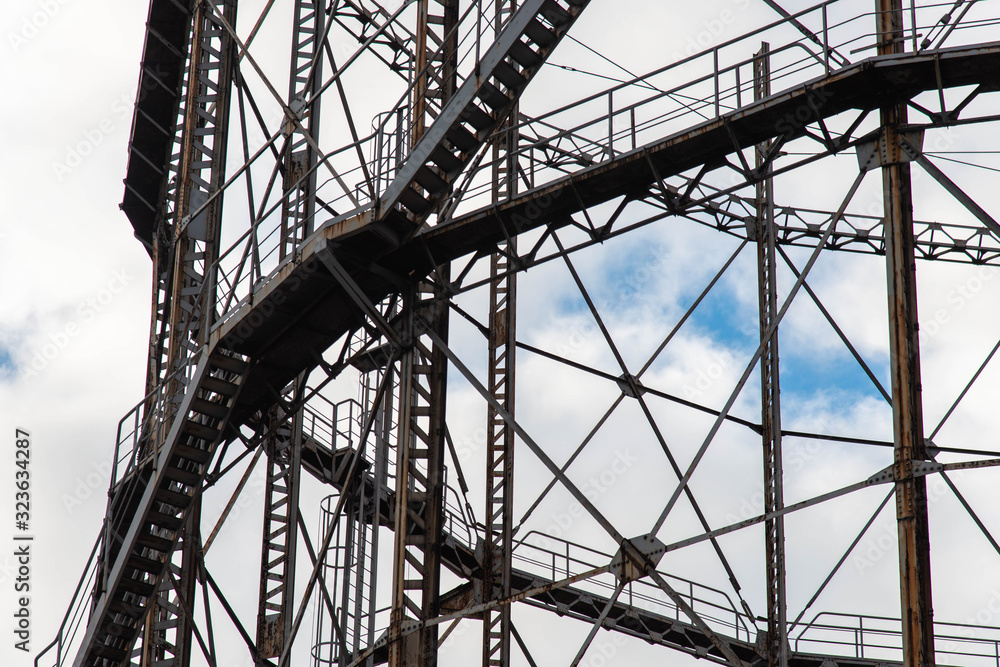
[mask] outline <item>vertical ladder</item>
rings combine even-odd
[[[346,667],[354,657],[374,642],[375,622],[375,585],[379,523],[376,500],[380,495],[379,484],[367,474],[355,480],[344,492],[348,497],[345,507],[341,532],[344,536],[343,563],[339,575],[343,578],[340,626],[344,630],[346,650],[339,653],[339,664]],[[360,439],[372,405],[366,407],[353,401],[346,401],[335,406],[334,421],[337,433],[342,433],[340,413],[345,404],[348,409],[347,432],[350,448],[362,446]],[[368,454],[367,469],[373,465],[372,454]],[[364,664],[373,664],[370,657]],[[380,374],[377,369],[369,374]]]
[[[382,510],[389,502],[390,490],[396,479],[396,469],[392,466],[397,459],[398,449],[394,440],[397,436],[400,423],[400,388],[399,375],[391,362],[387,362],[383,367],[366,373],[363,403],[363,422],[373,409],[376,413],[373,427],[374,451],[372,466],[372,491],[361,510],[361,519],[368,527],[365,549],[358,562],[358,575],[361,591],[356,602],[356,615],[359,620],[356,636],[357,650],[364,649],[374,644],[376,637],[376,597],[377,593],[375,569],[378,561],[379,538]],[[383,311],[389,320],[397,313],[398,305],[390,302]],[[376,402],[375,393],[384,380],[387,386],[381,401]],[[369,657],[363,667],[373,667],[374,657]]]

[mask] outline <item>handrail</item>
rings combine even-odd
[[[34,662],[35,667],[42,667],[40,663],[44,655],[54,648],[56,649],[55,661],[51,667],[59,667],[62,663],[63,656],[72,645],[81,622],[86,618],[85,610],[88,605],[89,594],[80,595],[82,591],[88,590],[92,587],[91,580],[96,578],[98,568],[97,555],[104,532],[100,532],[96,540],[65,614],[54,639],[36,655]]]
[[[746,49],[734,60],[726,62],[732,47],[769,36],[767,32],[786,28],[813,16],[823,29],[804,37],[796,30],[796,39],[782,41],[771,48],[772,59],[798,51],[804,53],[772,68],[773,80],[803,79],[810,71],[821,77],[850,62],[840,51],[849,49],[854,53],[875,49],[876,35],[868,30],[842,32],[864,20],[873,23],[871,11],[832,21],[834,9],[847,4],[845,0],[826,0],[744,34],[571,103],[518,123],[513,132],[537,138],[518,147],[518,153],[531,164],[532,186],[565,175],[566,169],[535,160],[534,152],[544,150],[569,139],[587,151],[569,150],[596,164],[669,132],[669,127],[690,126],[693,114],[703,121],[742,106],[753,78],[744,72],[755,62]],[[273,202],[216,262],[220,285],[225,291],[219,300],[224,306],[212,329],[222,326],[240,308],[253,302],[256,287],[268,280],[293,258],[277,259],[276,221],[270,219],[291,192]],[[441,207],[450,215],[456,214],[459,201],[466,207],[482,204],[490,189],[484,185],[493,167],[492,160],[480,159]],[[386,140],[386,129],[398,113],[382,113],[370,135],[323,155],[323,162],[362,148],[371,155],[372,164],[387,157],[378,151],[378,144]],[[684,76],[684,83],[659,87],[655,83],[656,77],[684,74],[690,66],[705,64],[704,71],[697,77]],[[463,61],[471,54],[467,24],[472,15],[467,11],[460,24]],[[965,22],[953,30],[981,27],[987,19],[964,16]],[[406,92],[391,109],[407,114],[412,110]],[[371,202],[336,216],[334,220],[359,215],[372,206]],[[905,25],[907,39],[920,35],[923,25]],[[618,100],[637,90],[654,91],[640,99]],[[601,111],[582,121],[578,116],[595,103]],[[948,6],[944,3],[922,7],[920,19],[935,8]],[[346,178],[361,172],[360,165],[340,174]],[[334,207],[348,195],[344,192],[326,204]]]
[[[790,638],[796,652],[812,647],[821,651],[842,650],[842,655],[853,652],[855,658],[902,659],[902,626],[899,618],[838,612],[818,612],[810,622],[801,627],[794,639]],[[962,623],[935,621],[935,651],[941,665],[941,656],[945,655],[963,658],[960,667],[975,667],[988,665],[1000,667],[1000,627]],[[985,632],[994,635],[985,637],[975,636],[977,632]],[[981,658],[976,662],[970,662],[969,658]],[[983,651],[975,651],[978,646]]]
[[[514,543],[513,558],[523,563],[546,568],[546,576],[555,580],[581,573],[610,562],[613,555],[532,529]],[[746,615],[733,601],[726,592],[671,573],[657,570],[662,576],[675,582],[688,591],[684,596],[692,608],[699,610],[702,617],[723,631],[731,631],[737,640],[743,639],[753,643],[757,629],[754,620]],[[665,610],[676,619],[682,619],[682,610],[672,601],[665,599],[665,595],[659,587],[647,580],[643,579],[628,583],[628,606],[641,606],[651,611]],[[577,585],[584,589],[590,585],[610,591],[614,589],[613,584],[595,579]],[[532,537],[562,545],[560,551],[529,542]],[[533,551],[543,555],[544,560],[531,556],[525,551]],[[579,550],[586,553],[574,556],[570,550]],[[720,602],[713,602],[708,596],[716,596]]]

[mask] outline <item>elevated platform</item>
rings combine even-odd
[[[619,601],[614,604],[603,625],[607,629],[724,665],[726,661],[706,635],[691,623]],[[552,589],[525,599],[526,604],[564,616],[591,623],[597,621],[609,599],[572,585]],[[475,546],[466,543],[455,535],[445,534],[441,554],[442,564],[459,577],[469,580],[482,577],[481,563],[477,559]],[[335,460],[346,462],[353,450],[333,450],[314,439],[310,439],[305,449],[310,452],[309,457],[303,456],[305,469],[318,479],[343,492],[345,481],[344,477],[332,477],[326,472]],[[793,652],[789,663],[790,667],[886,667],[896,663],[873,659],[838,657],[834,663],[826,656]],[[442,609],[444,613],[457,611],[474,602],[471,582],[442,595]],[[759,654],[755,643],[723,636],[738,657],[749,665],[766,665],[766,659]],[[556,582],[522,570],[513,569],[511,583],[513,592],[551,586]],[[381,526],[393,526],[391,512],[393,491],[385,488],[387,502],[380,507],[378,520]],[[374,653],[376,665],[388,661],[388,651],[384,647]]]
[[[329,221],[302,245],[296,257],[282,266],[222,318],[212,343],[257,360],[233,412],[238,425],[269,404],[276,392],[299,373],[318,366],[319,354],[362,321],[362,311],[327,268],[332,262],[341,264],[373,304],[411,280],[428,274],[434,265],[477,252],[486,253],[501,240],[542,226],[567,224],[570,214],[618,197],[643,192],[659,178],[667,178],[700,166],[718,164],[738,147],[747,148],[783,132],[802,136],[805,124],[787,123],[802,108],[813,110],[808,123],[853,109],[873,109],[885,104],[905,101],[922,92],[960,86],[980,86],[990,90],[1000,89],[1000,42],[974,47],[964,47],[917,55],[875,57],[765,99],[652,144],[644,146],[521,195],[498,206],[475,211],[440,226],[429,227],[408,241],[405,232],[412,223],[396,209],[376,223],[370,209]],[[543,195],[550,202],[541,215],[530,210]]]

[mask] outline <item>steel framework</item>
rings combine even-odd
[[[599,635],[734,667],[1000,665],[1000,628],[934,617],[928,479],[940,479],[1000,558],[1000,544],[948,472],[987,476],[1000,459],[987,440],[950,439],[941,430],[973,388],[986,384],[994,346],[934,429],[927,429],[917,298],[918,259],[979,267],[1000,265],[1000,223],[941,166],[949,152],[928,150],[931,138],[965,127],[977,133],[974,149],[988,148],[1000,85],[1000,6],[990,1],[827,0],[795,10],[773,1],[739,3],[757,22],[745,32],[636,74],[575,36],[580,17],[623,10],[610,0],[408,0],[392,5],[374,0],[150,0],[122,208],[152,259],[153,288],[146,394],[119,425],[105,522],[55,640],[35,658],[37,667],[255,665],[430,667],[439,663],[603,665],[613,655],[594,645]],[[820,359],[778,355],[791,307],[808,297],[892,417],[888,434],[817,426],[792,428],[796,390],[781,392],[782,379],[828,373]],[[669,275],[662,260],[638,266],[653,229],[691,241],[710,229],[712,241],[695,244],[708,283],[675,315],[649,303],[639,327],[658,340],[638,364],[629,339],[631,289],[607,289],[623,270]],[[836,253],[883,257],[888,329],[884,361],[874,362],[807,279],[818,262]],[[843,568],[890,499],[895,499],[899,603],[889,617],[874,585],[850,582]],[[686,332],[707,324],[746,359],[732,372],[696,370],[706,386],[672,382],[668,371],[684,365]],[[786,468],[788,442],[811,442],[818,452],[876,452],[832,485],[799,483]],[[763,502],[750,516],[734,516],[720,464],[719,449],[737,461],[749,451]],[[709,305],[741,282],[730,277],[747,259],[758,290],[748,339]],[[852,519],[822,550],[842,555],[832,568],[801,573],[803,523]],[[259,533],[234,544],[223,530],[257,472],[264,474]],[[260,593],[250,605],[217,576],[240,560],[206,555],[223,549],[262,556],[241,571]],[[923,221],[913,164],[950,203],[947,220]],[[643,444],[641,495],[613,481],[627,473],[619,439]],[[585,321],[586,335],[565,326],[553,344],[538,314],[562,309]],[[562,406],[585,430],[547,425],[535,403]],[[573,75],[599,78],[604,89],[582,95],[554,84]],[[853,520],[875,486],[891,487],[866,522]],[[833,582],[850,592],[857,608],[829,610]],[[588,387],[612,405],[594,421]],[[555,506],[565,520],[546,526],[536,509]],[[518,318],[518,286],[534,306]],[[595,460],[612,467],[588,482]],[[481,643],[460,631],[479,622]]]

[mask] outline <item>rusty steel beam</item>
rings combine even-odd
[[[293,112],[300,114],[299,120],[288,138],[282,156],[283,198],[279,251],[280,259],[290,255],[313,229],[316,204],[315,192],[317,155],[313,147],[319,139],[321,112],[319,91],[322,84],[322,74],[321,41],[325,25],[325,12],[317,0],[295,0],[294,7],[291,64],[288,106]]]
[[[147,390],[152,391],[166,373],[173,373],[187,364],[196,346],[207,342],[215,306],[215,280],[211,266],[219,255],[222,200],[220,195],[205,206],[207,200],[221,188],[225,175],[231,87],[235,65],[235,44],[223,28],[220,20],[206,3],[198,2],[194,6],[191,40],[191,64],[186,89],[176,196],[169,235],[161,220],[153,246],[159,255],[154,263],[154,307],[150,338],[151,357],[147,369]],[[148,605],[140,664],[144,667],[155,665],[188,667],[191,659],[192,623],[179,612],[174,589],[164,579]],[[173,415],[169,408],[180,404],[189,388],[181,377],[168,380],[168,408],[164,415],[156,415],[153,402],[147,402],[146,415],[159,417],[143,446],[151,451],[160,446],[172,425]],[[183,591],[193,605],[196,568],[193,538],[197,532],[200,513],[196,502],[179,540],[183,546],[180,580]],[[227,0],[223,6],[224,17],[232,23],[236,20],[236,0]],[[175,635],[172,643],[167,638],[168,631]]]
[[[280,656],[292,631],[295,563],[297,550],[303,414],[301,410],[290,416],[283,414],[279,406],[274,406],[266,416],[270,432],[263,445],[267,457],[260,572],[260,587],[256,631],[257,660],[259,665],[265,665],[268,659]]]
[[[413,291],[404,302],[404,336],[412,340],[412,345],[404,354],[400,364],[400,394],[401,406],[397,453],[394,523],[393,590],[389,634],[405,637],[389,645],[389,667],[432,667],[437,664],[438,630],[436,626],[429,626],[409,635],[404,631],[412,621],[436,617],[440,610],[440,579],[444,497],[445,399],[447,380],[447,361],[438,345],[429,345],[416,331],[415,320],[420,292]],[[443,299],[431,297],[427,310],[422,313],[439,336],[448,336],[447,306]]]
[[[493,406],[487,406],[487,441],[485,530],[483,557],[483,600],[503,599],[511,595],[512,552],[513,548],[514,432]],[[516,255],[516,237],[500,242],[490,261],[488,356],[488,388],[500,405],[513,415],[515,398],[516,273],[510,270],[510,258]],[[509,199],[517,189],[517,136],[512,119],[517,118],[518,106],[516,101],[512,112],[502,123],[492,146],[492,199],[495,204]],[[483,611],[483,667],[505,667],[510,664],[511,634],[511,610],[509,604]],[[517,8],[517,0],[494,0],[494,19],[498,32]]]
[[[286,416],[278,405],[268,409],[266,420],[272,430],[264,445],[267,455],[263,526],[261,543],[260,584],[256,624],[257,662],[264,665],[269,658],[280,658],[292,631],[296,549],[298,540],[299,487],[302,440],[302,410]],[[324,33],[325,13],[316,0],[295,0],[292,13],[292,32],[288,97],[287,107],[300,116],[287,138],[281,157],[283,195],[278,247],[280,260],[293,253],[299,244],[312,231],[316,204],[316,165],[318,157],[312,147],[319,138],[320,124],[320,101],[318,94],[322,81],[321,37]],[[294,392],[305,386],[306,374],[300,374],[294,382]]]
[[[927,459],[923,431],[914,240],[910,165],[903,147],[901,129],[907,122],[906,104],[896,102],[880,110],[882,129],[882,164],[890,343],[890,360],[894,437],[894,472],[896,476],[896,509],[898,534],[903,654],[903,667],[934,667],[935,659],[926,479],[913,476],[914,463]],[[879,55],[901,54],[904,49],[902,0],[877,0],[876,26],[879,37]]]
[[[448,340],[448,306],[441,289],[448,283],[448,264],[437,267],[439,287],[423,282],[411,288],[403,299],[404,340],[410,345],[400,363],[400,410],[397,451],[392,598],[389,633],[401,634],[408,620],[433,618],[440,612],[441,546],[443,541],[445,425],[447,380],[447,360],[438,346],[421,339],[414,322],[420,309],[438,335]],[[436,114],[436,104],[444,105],[454,93],[456,87],[458,0],[432,0],[439,13],[433,13],[431,0],[418,0],[417,13],[414,107],[410,134],[411,146],[417,143]],[[389,667],[436,667],[438,651],[438,628],[432,625],[392,643],[389,647]]]
[[[762,440],[764,464],[763,488],[765,513],[770,513],[783,508],[783,481],[778,343],[778,331],[775,323],[778,313],[775,208],[772,177],[767,176],[758,181],[756,188],[757,209],[756,234],[760,333],[762,344],[766,341],[760,361],[761,387]],[[767,630],[766,655],[769,667],[787,667],[789,658],[785,578],[784,518],[779,516],[765,522],[765,548],[767,615]],[[766,99],[771,93],[770,66],[770,46],[765,42],[754,60],[754,91],[756,100]],[[770,151],[771,141],[756,145],[756,169],[763,175],[770,175],[771,169],[766,157]]]

